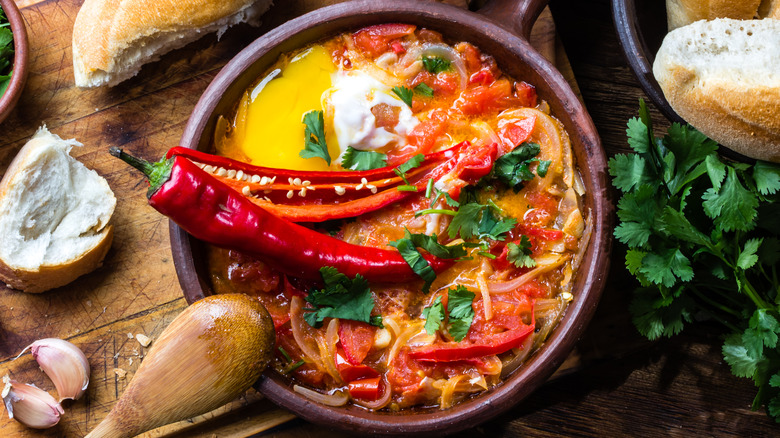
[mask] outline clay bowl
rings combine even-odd
[[[20,98],[27,77],[28,43],[26,30],[23,18],[14,0],[0,0],[0,5],[5,13],[10,23],[10,27],[14,37],[14,48],[13,73],[7,89],[0,99],[0,122],[2,122],[11,112]]]
[[[290,21],[259,38],[228,63],[209,86],[196,106],[182,136],[181,145],[208,151],[217,115],[228,113],[245,89],[283,53],[299,48],[328,36],[374,24],[389,22],[406,22],[438,31],[450,40],[474,42],[483,52],[493,55],[505,73],[536,85],[540,98],[549,101],[553,113],[563,122],[571,137],[576,158],[588,192],[585,204],[595,225],[586,256],[575,281],[576,297],[557,328],[542,348],[537,351],[526,365],[517,370],[497,387],[447,410],[418,409],[399,413],[371,412],[355,406],[329,407],[315,403],[293,392],[287,379],[269,370],[255,385],[269,399],[309,421],[352,432],[376,434],[426,433],[449,433],[474,426],[498,415],[516,404],[544,382],[563,362],[581,335],[596,308],[607,274],[611,244],[611,213],[605,157],[593,123],[575,94],[556,69],[531,47],[527,40],[531,25],[546,4],[546,0],[493,0],[478,14],[439,3],[415,0],[389,2],[359,1],[329,6]],[[180,282],[187,300],[191,303],[211,293],[203,245],[171,222],[171,239],[173,256]]]

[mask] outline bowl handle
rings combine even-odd
[[[509,29],[516,34],[528,40],[534,23],[544,8],[547,4],[549,0],[488,0],[484,6],[480,9],[477,12],[495,21],[499,24]]]

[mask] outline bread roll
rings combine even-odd
[[[756,18],[758,9],[762,0],[666,0],[667,10],[667,17],[668,27],[670,31],[677,28],[694,22],[700,20],[711,20],[717,18],[750,19]]]
[[[220,37],[228,27],[241,22],[259,25],[259,16],[270,7],[272,0],[85,0],[75,20],[72,42],[75,84],[80,87],[111,86],[136,75],[143,64],[157,60],[164,53],[183,46],[213,31]]]
[[[697,129],[723,145],[747,156],[759,159],[780,162],[780,21],[771,19],[763,20],[744,20],[718,19],[711,21],[700,21],[672,31],[665,38],[654,62],[653,73],[670,104],[680,116]]]
[[[759,18],[767,18],[780,19],[780,0],[763,0],[758,10]]]
[[[0,182],[0,252],[0,279],[10,287],[33,293],[41,292],[64,285],[98,267],[109,249],[114,231],[109,223],[117,202],[106,180],[69,155],[70,148],[82,145],[75,140],[64,140],[42,127],[20,151],[14,159]]]

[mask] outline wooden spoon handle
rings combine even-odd
[[[547,4],[549,0],[490,0],[477,12],[495,21],[499,24],[509,29],[516,34],[528,40],[534,23],[544,8]]]

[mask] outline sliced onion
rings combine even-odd
[[[340,373],[336,367],[335,358],[335,351],[338,340],[339,318],[332,318],[328,324],[325,337],[318,336],[317,341],[320,351],[322,361],[326,369],[333,379],[340,385],[344,383]]]
[[[588,210],[588,215],[585,221],[585,228],[579,242],[578,250],[574,258],[572,263],[572,267],[575,271],[579,267],[589,243],[593,228],[593,224],[591,218],[590,210]]]
[[[366,401],[358,399],[352,399],[354,403],[363,407],[373,410],[378,410],[383,408],[389,404],[391,400],[392,393],[392,389],[391,387],[384,377],[383,377],[381,381],[381,385],[384,389],[382,394],[377,400],[373,401]]]
[[[291,326],[294,339],[301,349],[304,354],[313,364],[322,369],[322,365],[320,355],[317,349],[307,341],[305,335],[309,334],[312,338],[308,325],[305,321],[302,314],[302,298],[298,296],[293,296],[290,305]]]
[[[423,324],[420,320],[412,323],[407,327],[397,336],[393,345],[389,351],[386,362],[388,366],[391,366],[400,349],[415,335],[423,328]]]
[[[531,336],[528,336],[521,346],[520,348],[513,349],[514,356],[505,363],[504,363],[500,378],[504,379],[522,364],[528,356],[530,354],[534,340],[537,337],[535,333],[532,333]]]
[[[525,283],[544,273],[556,268],[569,259],[569,256],[562,256],[558,254],[550,254],[549,256],[537,259],[537,266],[530,271],[514,279],[504,282],[494,282],[488,283],[488,288],[491,293],[505,293],[512,292],[516,290]]]
[[[294,392],[302,395],[316,402],[329,406],[335,407],[344,406],[349,399],[348,395],[343,391],[337,391],[332,394],[324,394],[299,385],[294,385],[293,388]]]
[[[460,77],[460,89],[462,90],[466,88],[468,78],[465,64],[456,50],[449,46],[442,44],[424,44],[421,55],[422,57],[433,56],[440,57],[448,60],[455,69]]]

